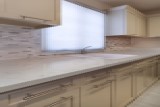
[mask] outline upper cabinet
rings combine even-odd
[[[4,0],[0,0],[0,12],[1,14],[4,10],[4,3],[5,5]]]
[[[121,6],[113,8],[109,11],[108,17],[108,21],[109,27],[108,25],[107,35],[110,36],[124,35],[137,36],[145,36],[146,29],[145,24],[145,17],[144,15],[133,8],[127,5],[123,5],[125,6]]]
[[[0,0],[0,11],[4,11],[5,15],[3,16],[2,17],[7,19],[17,21],[17,23],[21,23],[21,22],[25,23],[25,22],[29,24],[27,25],[35,25],[35,27],[42,26],[48,26],[59,25],[60,23],[60,0]]]
[[[160,26],[160,14],[155,14],[157,15],[152,15],[148,16],[147,21],[148,27],[147,25],[147,30],[148,32],[147,33],[149,37],[160,37],[160,28],[159,30]]]

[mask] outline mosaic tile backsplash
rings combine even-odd
[[[40,55],[41,53],[41,34],[40,30],[34,30],[30,28],[14,26],[6,25],[0,25],[0,60],[14,59],[21,58],[27,58],[25,57]]]
[[[0,60],[4,60],[15,59],[25,58],[35,56],[44,56],[53,55],[53,53],[42,52],[41,47],[41,32],[42,31],[29,28],[16,26],[8,25],[0,25]],[[127,49],[133,47],[153,47],[157,46],[158,48],[160,45],[160,41],[159,43],[160,38],[134,38],[122,36],[107,36],[106,39],[106,50],[112,51],[117,50],[122,50]]]
[[[118,50],[122,50],[127,49],[131,47],[131,37],[129,37],[125,36],[127,37],[123,36],[118,37],[120,36],[107,36],[106,39],[106,50],[111,51]]]

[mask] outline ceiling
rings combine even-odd
[[[160,9],[160,0],[101,0],[99,1],[104,1],[105,2],[109,5],[115,7],[116,6],[125,5],[126,4],[131,6],[143,12],[147,13],[148,12],[155,11],[159,11]]]

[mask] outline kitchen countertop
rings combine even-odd
[[[22,88],[39,84],[63,78],[81,74],[89,72],[100,69],[114,66],[127,63],[138,60],[148,58],[154,56],[160,55],[160,49],[128,49],[130,50],[123,51],[105,52],[108,53],[112,53],[138,55],[136,56],[127,58],[119,59],[107,59],[100,57],[80,57],[83,55],[59,55],[44,57],[40,57],[21,59],[14,60],[2,61],[0,63],[0,93],[2,93]]]

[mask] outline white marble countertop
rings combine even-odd
[[[114,66],[134,61],[155,56],[160,55],[160,50],[156,49],[129,49],[131,50],[123,51],[116,51],[111,53],[115,53],[138,55],[136,56],[128,58],[118,59],[113,60],[100,57],[81,57],[81,55],[60,55],[45,57],[30,58],[13,60],[3,61],[0,62],[0,93],[4,93],[5,92],[14,90],[30,86],[59,79],[89,72],[100,69]],[[110,53],[112,52],[107,52]]]

